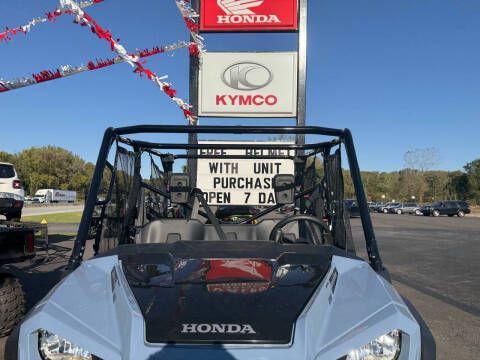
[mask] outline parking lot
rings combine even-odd
[[[428,325],[436,341],[438,359],[470,360],[477,358],[480,347],[480,283],[478,275],[480,271],[480,218],[476,217],[456,218],[441,217],[437,218],[420,216],[372,214],[375,230],[383,259],[390,272],[394,284],[399,292],[414,305]],[[51,236],[52,243],[48,255],[42,252],[35,262],[24,263],[16,267],[16,273],[21,279],[28,295],[27,302],[29,308],[39,301],[62,276],[62,269],[66,265],[72,243],[71,236]],[[360,255],[364,247],[360,219],[352,219],[352,226],[355,242]],[[75,229],[76,225],[61,225],[49,224],[51,233],[67,227]],[[2,339],[1,345],[3,354],[7,339]],[[91,257],[91,243],[88,249]],[[5,357],[10,353],[9,349]]]
[[[438,359],[477,359],[480,348],[480,336],[478,332],[480,328],[480,266],[480,217],[467,217],[462,219],[455,217],[425,217],[421,216],[372,214],[376,235],[384,262],[390,272],[394,284],[399,292],[414,305],[430,328],[436,341]],[[352,226],[357,249],[362,249],[362,238],[360,219],[353,219]]]

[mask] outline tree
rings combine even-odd
[[[405,191],[413,192],[407,197],[414,196],[418,196],[419,201],[423,203],[424,195],[428,187],[426,183],[425,173],[433,167],[437,165],[438,161],[438,152],[436,148],[430,147],[432,148],[418,149],[407,151],[404,155],[405,172],[401,190],[402,196],[406,196]]]
[[[452,195],[448,187],[450,181],[449,177],[449,173],[445,171],[429,171],[424,174],[427,188],[424,194],[424,197],[429,200],[446,199],[452,198]]]
[[[14,154],[12,154],[2,151],[0,151],[0,162],[15,163],[16,157]]]
[[[449,173],[449,181],[447,186],[449,194],[448,198],[458,200],[464,200],[469,198],[470,189],[469,186],[468,176],[464,173],[460,171],[457,171]]]
[[[404,154],[404,158],[405,168],[408,169],[418,170],[422,175],[427,171],[435,167],[438,163],[438,152],[436,148],[432,147],[431,148],[419,149],[412,150],[408,151]]]
[[[78,156],[63,148],[51,146],[36,148],[32,147],[24,150],[17,154],[12,155],[4,152],[0,152],[0,159],[10,162],[14,164],[20,177],[23,181],[27,193],[33,194],[40,188],[56,188],[73,190],[78,191],[80,196],[84,194],[93,173],[93,164],[87,163]]]
[[[472,200],[478,204],[480,203],[480,158],[468,163],[464,167],[468,181],[468,186],[469,194],[468,198]]]

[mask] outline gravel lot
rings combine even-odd
[[[437,348],[437,360],[469,360],[477,358],[480,350],[480,260],[480,218],[451,218],[445,217],[435,218],[419,216],[372,214],[373,220],[380,249],[384,262],[390,271],[393,282],[400,294],[413,304],[428,325],[435,339]],[[61,277],[63,268],[67,262],[73,240],[64,236],[51,236],[52,245],[48,258],[45,253],[39,255],[36,262],[17,265],[14,270],[21,279],[24,287],[28,294],[27,305],[30,307],[42,298]],[[365,254],[360,250],[364,247],[360,219],[352,219],[352,226],[355,242],[360,254]],[[0,344],[0,353],[5,354],[4,345],[7,339],[1,339]],[[51,233],[59,228],[54,224],[49,224]],[[64,224],[60,227],[75,228],[75,225]],[[91,243],[87,247],[91,252]]]

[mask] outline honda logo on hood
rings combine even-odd
[[[193,333],[208,334],[212,333],[229,334],[256,334],[253,328],[250,324],[211,324],[205,323],[203,324],[187,323],[182,325],[181,333]]]
[[[260,89],[270,84],[273,78],[273,74],[269,69],[262,65],[257,63],[243,62],[245,63],[237,63],[230,66],[223,72],[222,77],[223,83],[231,88],[238,90],[255,90]]]

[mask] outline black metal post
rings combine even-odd
[[[85,243],[88,236],[90,223],[97,200],[97,195],[102,179],[110,148],[115,137],[114,128],[109,128],[105,131],[92,180],[89,189],[88,195],[86,199],[84,209],[76,238],[71,256],[69,260],[68,269],[73,270],[81,263],[85,248]]]
[[[382,260],[381,260],[374,232],[372,221],[370,215],[367,201],[361,177],[361,174],[356,154],[351,131],[345,128],[344,133],[345,145],[352,179],[356,194],[362,222],[366,244],[367,253],[369,258],[370,264],[374,270],[378,272],[383,270]]]
[[[199,72],[199,58],[195,56],[190,55],[189,72],[189,102],[192,107],[192,111],[194,116],[198,118],[198,94]],[[195,187],[196,185],[197,163],[197,159],[193,157],[187,159],[187,169],[189,176],[189,180],[190,186]],[[198,140],[198,137],[196,133],[188,133],[188,140],[189,144],[197,144]],[[191,7],[199,14],[199,0],[191,0]],[[193,155],[197,154],[195,150],[189,150],[188,153],[189,155]],[[189,124],[192,126],[196,126],[196,124]],[[193,37],[190,37],[191,41],[193,41]]]

